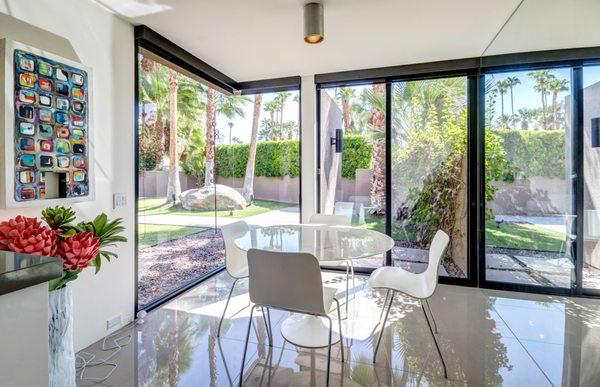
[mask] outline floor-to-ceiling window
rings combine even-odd
[[[183,70],[150,51],[141,48],[137,59],[138,87],[138,192],[137,263],[138,310],[161,300],[224,266],[224,246],[220,231],[222,225],[242,220],[253,226],[298,223],[300,186],[299,90],[258,93],[250,95],[226,94],[212,87],[205,81]]]
[[[386,85],[382,83],[368,85],[324,88],[320,89],[319,168],[319,209],[321,213],[343,215],[349,218],[354,226],[385,232],[386,224]],[[358,267],[379,267],[385,263],[385,257],[379,256],[366,259],[362,259],[354,264]]]
[[[414,272],[423,272],[428,265],[428,247],[437,230],[442,229],[451,236],[451,242],[440,267],[440,275],[463,278],[468,276],[468,182],[467,113],[468,107],[467,76],[405,81],[392,83],[391,118],[391,208],[392,236],[396,243],[392,253],[393,265],[402,267]]]
[[[484,76],[485,92],[485,134],[484,139],[485,169],[485,277],[487,281],[557,288],[570,288],[575,278],[575,259],[576,207],[574,187],[572,179],[576,174],[573,161],[574,133],[571,122],[572,104],[571,69],[567,67],[493,73]]]
[[[583,242],[582,287],[586,290],[600,290],[600,66],[583,67],[583,174],[584,178],[583,207]]]

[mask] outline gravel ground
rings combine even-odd
[[[213,229],[204,231],[162,243],[140,250],[139,257],[138,301],[141,306],[154,299],[170,292],[190,281],[201,276],[224,263],[224,246],[220,230],[216,234]]]

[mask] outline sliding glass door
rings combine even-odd
[[[576,138],[572,125],[572,105],[571,68],[562,68],[485,74],[485,134],[484,139],[485,165],[485,279],[492,282],[553,288],[570,288],[575,280],[576,205],[573,178],[576,174],[573,155]]]
[[[440,275],[463,278],[468,277],[468,200],[467,112],[468,108],[467,76],[456,77],[397,82],[392,84],[391,141],[391,207],[392,235],[396,243],[392,256],[394,265],[416,272],[424,271],[428,263],[428,248],[437,230],[442,229],[452,237],[439,271]]]
[[[371,85],[324,88],[320,90],[319,187],[319,213],[345,215],[351,221],[352,225],[385,233],[386,227],[386,85],[381,83]],[[356,261],[355,267],[374,268],[385,265],[385,255]]]

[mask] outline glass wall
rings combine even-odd
[[[583,124],[584,142],[583,155],[584,179],[583,212],[584,216],[583,225],[583,270],[582,283],[584,289],[600,290],[600,66],[591,66],[583,68]]]
[[[428,265],[428,248],[437,230],[442,229],[452,237],[440,269],[440,275],[455,277],[468,277],[467,250],[467,226],[468,222],[467,195],[467,77],[450,78],[397,82],[392,85],[391,181],[392,187],[392,235],[396,243],[393,253],[393,264],[414,272],[423,272]]]
[[[575,175],[572,160],[573,132],[570,124],[572,111],[571,98],[571,70],[567,68],[497,73],[485,75],[485,217],[485,255],[486,281],[546,287],[570,288],[575,275],[575,254],[574,250],[575,230],[575,201],[571,177]]]
[[[224,245],[219,229],[221,225],[243,220],[252,225],[287,224],[299,222],[299,107],[297,91],[242,96],[238,95],[227,96],[208,86],[200,79],[191,78],[163,59],[142,49],[138,59],[138,129],[138,309],[158,300],[224,265]]]
[[[347,216],[351,221],[352,225],[385,233],[386,147],[385,139],[386,133],[385,84],[375,84],[363,86],[325,88],[320,91],[320,153],[319,158],[320,212],[326,214],[338,214]],[[354,264],[358,267],[379,267],[385,263],[385,256],[360,260]],[[343,143],[342,149],[336,146],[336,140]]]

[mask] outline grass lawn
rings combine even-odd
[[[551,251],[560,251],[562,243],[565,241],[565,235],[555,231],[549,230],[530,224],[517,224],[511,223],[507,224],[503,223],[498,227],[494,221],[486,221],[486,232],[485,239],[486,245],[491,245],[498,247]]]
[[[139,236],[138,241],[139,248],[142,249],[156,244],[161,243],[186,236],[192,234],[205,230],[205,228],[168,225],[160,225],[140,223],[138,229]]]
[[[165,197],[151,198],[141,197],[138,202],[140,215],[161,215],[165,214],[172,215],[213,217],[216,211],[189,211],[182,208],[180,204],[174,206],[170,204],[165,204]],[[262,200],[255,200],[253,204],[241,210],[233,210],[233,218],[243,218],[264,213],[272,210],[276,210],[287,207],[294,206],[294,204]],[[229,210],[217,211],[217,216],[229,216]]]

